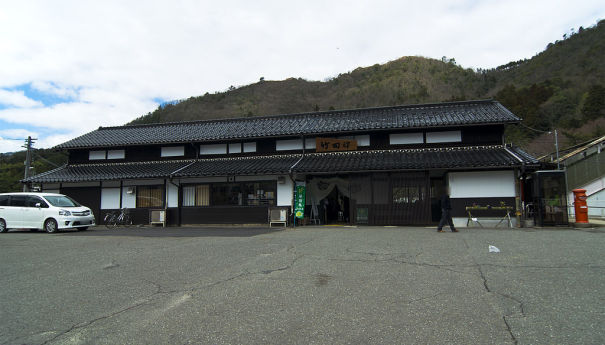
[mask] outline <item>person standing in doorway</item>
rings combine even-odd
[[[440,232],[444,232],[442,227],[448,224],[452,232],[458,232],[453,223],[451,215],[451,201],[449,195],[450,191],[448,186],[446,192],[442,195],[441,202],[441,208],[442,212],[441,219],[439,223],[437,231]]]

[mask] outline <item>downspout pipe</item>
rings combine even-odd
[[[293,185],[293,191],[291,203],[291,211],[293,216],[292,227],[295,227],[296,219],[296,217],[294,213],[295,195],[296,184],[295,180],[293,176],[293,171],[296,166],[301,162],[305,155],[305,140],[304,135],[301,135],[302,145],[302,154],[300,158],[289,168],[288,175]]]
[[[167,182],[178,188],[180,193],[180,186],[173,182],[174,175],[179,172],[191,166],[197,162],[197,160],[195,160],[190,163],[174,171],[169,174]],[[167,216],[168,200],[169,202],[168,194],[169,194],[167,189],[166,191],[165,202],[165,213]],[[181,224],[181,205],[178,205],[178,198],[177,201],[177,206],[179,214],[178,226],[182,225]]]

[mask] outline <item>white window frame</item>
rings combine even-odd
[[[227,154],[227,144],[208,144],[204,145],[200,145],[200,155],[218,155]]]
[[[123,149],[119,150],[108,150],[107,153],[107,159],[124,159],[125,157],[125,150]]]
[[[92,150],[90,151],[89,152],[89,160],[103,160],[107,159],[107,152],[104,150]]]
[[[411,133],[394,133],[389,135],[389,141],[391,145],[401,145],[420,144],[424,144],[424,136],[422,132],[415,132]]]
[[[163,146],[165,147],[161,147],[161,157],[173,157],[184,156],[184,146]]]

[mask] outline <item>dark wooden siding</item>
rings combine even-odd
[[[95,220],[98,225],[102,219],[100,215],[101,191],[101,187],[64,187],[60,189],[60,193],[69,196],[81,204],[91,209],[95,216]]]
[[[226,206],[224,207],[216,206],[210,207],[183,207],[181,210],[181,223],[184,224],[260,224],[268,223],[268,207],[238,207],[236,206],[232,207]]]
[[[367,212],[367,224],[374,225],[423,225],[431,223],[430,190],[429,178],[427,172],[419,172],[415,173],[378,173],[367,175],[351,175],[349,179],[351,195],[351,218],[354,223],[365,223],[364,219],[360,222],[360,214]]]

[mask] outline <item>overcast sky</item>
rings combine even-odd
[[[490,68],[515,60],[532,57],[573,28],[588,27],[605,18],[604,0],[570,1],[549,0],[445,1],[314,1],[227,1],[168,1],[0,0],[0,152],[18,151],[28,135],[39,139],[35,147],[48,148],[102,126],[120,125],[156,109],[161,102],[225,90],[231,85],[238,86],[256,82],[262,77],[268,80],[280,80],[290,77],[321,80],[364,66],[387,62],[403,56],[422,56],[439,59],[446,56],[466,68]]]

